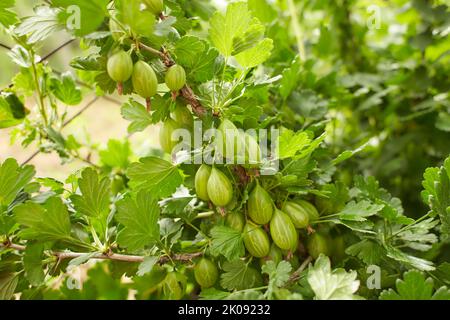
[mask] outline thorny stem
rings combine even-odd
[[[139,263],[144,261],[145,256],[127,255],[113,253],[107,254],[102,253],[98,253],[89,258],[95,260],[110,260],[128,262],[135,262]],[[164,264],[171,260],[175,261],[186,262],[190,261],[194,259],[203,255],[203,252],[197,252],[193,253],[174,254],[169,257],[165,256],[160,257],[158,264]],[[51,255],[61,260],[70,259],[74,259],[79,257],[84,256],[89,253],[65,252],[50,252],[50,256]],[[4,243],[0,244],[0,248],[7,248],[19,251],[26,251],[26,246],[6,242]]]
[[[299,279],[300,275],[312,261],[313,260],[311,256],[308,256],[308,257],[300,266],[296,271],[292,273],[289,279],[289,282],[294,282]]]

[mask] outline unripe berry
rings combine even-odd
[[[153,97],[157,93],[158,83],[157,77],[153,69],[150,65],[143,61],[138,61],[134,66],[132,77],[132,80],[134,91],[142,97],[147,99]]]
[[[147,9],[155,15],[159,15],[164,9],[164,5],[163,0],[144,0],[145,6],[146,4]]]
[[[183,67],[179,65],[173,65],[173,66],[169,68],[166,74],[165,79],[166,84],[171,91],[173,92],[177,92],[183,88],[185,86],[186,82],[186,75],[185,71]]]
[[[112,55],[108,60],[107,65],[107,70],[110,77],[115,81],[121,83],[127,81],[131,76],[133,72],[133,62],[129,54],[122,50]]]

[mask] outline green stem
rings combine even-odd
[[[297,9],[293,0],[287,0],[289,9],[289,12],[292,20],[292,24],[297,42],[299,57],[301,62],[304,62],[306,59],[306,54],[304,45],[302,32],[299,21]]]
[[[31,66],[32,68],[35,86],[36,86],[36,90],[38,95],[38,99],[40,112],[42,116],[45,126],[46,128],[48,125],[48,119],[45,108],[44,99],[40,86],[39,81],[37,70],[35,62],[35,56],[33,52],[32,54],[32,61],[33,61]]]
[[[433,212],[431,211],[425,215],[418,219],[413,223],[402,228],[396,232],[390,235],[386,240],[390,240],[391,239],[400,233],[404,232],[413,227],[418,223],[424,220],[430,216]]]

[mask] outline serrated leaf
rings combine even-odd
[[[297,56],[292,62],[289,68],[284,69],[282,73],[282,79],[280,82],[280,89],[279,89],[281,96],[286,100],[294,90],[298,87],[301,67],[300,59]]]
[[[148,256],[150,257],[145,257],[143,262],[141,263],[140,263],[137,274],[138,276],[142,276],[152,271],[153,269],[153,268],[158,261],[159,260],[158,257],[152,256]]]
[[[81,177],[78,182],[79,188],[81,192],[81,196],[77,194],[70,196],[76,210],[80,213],[84,215],[98,218],[107,216],[109,212],[110,182],[108,178],[99,179],[98,173],[93,168],[87,168],[81,173]]]
[[[71,106],[78,105],[82,100],[82,94],[80,88],[77,86],[73,77],[70,73],[63,73],[60,79],[56,78],[52,78],[50,84],[52,92],[58,100],[66,104]]]
[[[276,290],[277,289],[282,287],[286,284],[290,277],[290,273],[292,269],[292,267],[290,263],[286,261],[281,261],[277,266],[274,261],[267,261],[262,267],[262,272],[269,275],[269,281],[268,288],[265,295],[269,299],[273,299],[273,295]]]
[[[202,289],[199,296],[201,300],[221,300],[226,298],[230,295],[229,292],[223,291],[213,288],[209,288],[205,289]]]
[[[28,36],[28,43],[35,43],[44,40],[53,34],[63,29],[63,25],[60,21],[59,16],[61,12],[60,9],[52,8],[45,6],[41,6],[36,8],[34,15],[28,17],[22,20],[21,24],[15,28],[15,33],[20,36]]]
[[[404,242],[407,247],[417,250],[422,251],[427,251],[431,248],[434,243],[438,242],[438,237],[430,231],[439,224],[439,220],[433,218],[429,218],[422,221],[418,223],[411,225],[408,229],[401,232],[396,235],[399,240]]]
[[[156,199],[167,197],[173,194],[183,181],[183,177],[177,167],[166,161],[155,157],[142,158],[139,163],[135,163],[131,164],[127,172],[127,175],[130,179],[130,184],[138,190],[145,190],[152,194]]]
[[[119,233],[117,237],[117,242],[122,246],[127,248],[131,251],[137,251],[145,247],[154,245],[159,239],[160,232],[158,222],[160,214],[160,208],[152,193],[143,191],[140,191],[134,199],[129,196],[120,201],[116,204],[117,210],[116,218],[124,227]]]
[[[155,17],[150,11],[146,10],[145,11],[141,10],[141,0],[116,0],[115,3],[118,14],[117,16],[119,20],[129,26],[136,34],[148,37],[152,37],[153,35],[155,21]]]
[[[44,280],[45,276],[43,268],[43,252],[44,248],[43,245],[38,243],[39,244],[28,244],[26,248],[25,253],[23,257],[23,263],[25,272],[25,276],[32,286],[38,286],[42,284]]]
[[[360,282],[357,279],[357,275],[356,271],[347,272],[343,269],[338,269],[332,270],[329,258],[321,254],[313,266],[310,265],[307,277],[307,279],[311,287],[315,294],[315,299],[320,300],[351,300],[359,299],[361,298],[354,293],[358,290]]]
[[[281,159],[291,158],[295,156],[299,152],[309,146],[311,142],[309,135],[305,132],[299,132],[295,133],[294,131],[288,130],[284,130],[278,139],[277,145],[278,151],[278,158]]]
[[[386,245],[385,247],[387,251],[387,256],[390,258],[414,268],[424,271],[431,271],[436,270],[432,262],[427,260],[410,255],[404,252],[399,249],[389,245]]]
[[[15,24],[18,20],[16,13],[10,10],[9,9],[13,8],[15,4],[15,0],[2,0],[0,4],[0,24],[4,26],[3,27],[7,28],[11,25]]]
[[[365,264],[370,265],[374,265],[379,264],[385,253],[382,247],[377,243],[370,240],[365,239],[349,247],[344,251],[349,255],[357,257],[362,260]]]
[[[12,159],[6,159],[0,166],[0,206],[7,206],[13,202],[17,195],[31,180],[35,173],[34,167],[29,165],[21,167],[20,168],[16,160]]]
[[[371,203],[365,200],[358,202],[352,201],[347,204],[338,214],[339,218],[342,220],[356,221],[361,222],[366,220],[366,218],[377,214],[381,210],[383,209],[384,205],[379,205]]]
[[[380,295],[380,300],[450,300],[450,290],[445,286],[440,288],[433,293],[433,278],[428,278],[426,279],[423,273],[416,270],[412,270],[404,273],[403,278],[396,281],[396,287],[397,291],[391,289],[383,291]]]
[[[233,49],[233,42],[235,38],[243,35],[249,26],[252,19],[246,3],[242,2],[230,3],[224,16],[220,12],[216,12],[212,17],[210,21],[211,28],[210,31],[210,37],[215,47],[226,57],[231,56]]]
[[[246,68],[252,68],[257,66],[265,62],[270,56],[272,52],[273,48],[273,40],[266,38],[258,43],[257,45],[236,55],[236,59],[240,65]]]
[[[10,300],[15,292],[17,285],[19,281],[19,276],[16,274],[12,273],[8,273],[4,272],[6,273],[0,273],[0,300]]]
[[[128,132],[131,133],[140,132],[144,130],[152,124],[152,116],[143,105],[133,100],[131,100],[122,106],[121,111],[122,117],[127,120],[132,122],[131,123],[128,128]]]
[[[20,232],[21,238],[46,242],[44,241],[72,240],[70,233],[71,231],[71,225],[69,215],[67,208],[59,198],[51,197],[45,204],[41,205],[30,202],[15,207],[13,211],[16,221],[20,224],[27,227]]]
[[[450,236],[450,163],[450,156],[444,162],[443,166],[439,168],[428,168],[424,174],[424,180],[422,184],[425,190],[422,193],[422,198],[430,207],[435,213],[439,215],[441,222],[441,232],[444,240]]]
[[[230,261],[237,259],[241,257],[245,254],[245,249],[242,237],[242,233],[231,228],[224,226],[217,226],[211,229],[211,236],[212,240],[210,248],[212,255],[217,256],[222,255]]]
[[[252,288],[260,286],[262,282],[260,273],[256,270],[248,266],[244,261],[240,260],[236,260],[231,262],[225,262],[223,266],[224,273],[221,275],[221,279],[220,283],[223,288],[231,290],[243,290]]]
[[[212,79],[214,75],[216,57],[217,59],[219,52],[214,48],[210,48],[207,42],[197,37],[188,35],[183,37],[178,40],[175,46],[175,54],[177,58],[177,63],[186,68],[188,78],[192,79],[198,82],[205,82]]]
[[[107,145],[107,149],[99,151],[100,158],[103,164],[111,168],[120,168],[125,170],[129,164],[129,158],[131,155],[131,149],[128,141],[123,141],[116,140],[110,139]]]
[[[97,30],[103,22],[107,14],[107,6],[110,1],[108,0],[76,0],[76,9],[74,9],[74,1],[70,0],[53,0],[51,5],[63,8],[63,13],[61,19],[64,23],[67,29],[68,29],[78,36],[85,36]],[[79,22],[79,27],[75,22]],[[79,13],[79,17],[75,15]]]

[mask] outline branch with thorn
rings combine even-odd
[[[130,255],[116,254],[118,253],[109,252],[107,253],[97,253],[90,256],[89,260],[109,260],[127,262],[134,262],[139,263],[143,262],[145,258],[144,256]],[[198,257],[202,256],[204,252],[196,252],[194,253],[174,254],[171,256],[164,256],[160,257],[158,263],[160,264],[164,264],[170,261],[189,262]],[[68,259],[70,260],[84,256],[88,255],[90,253],[83,253],[63,251],[60,252],[56,251],[50,251],[49,255],[56,257],[59,261]],[[17,251],[26,251],[26,246],[15,244],[7,241],[0,244],[0,248],[16,250]]]

